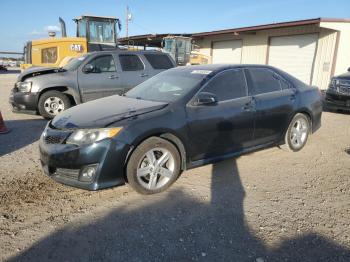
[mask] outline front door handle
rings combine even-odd
[[[115,79],[120,78],[116,75],[112,75],[107,78],[111,79]]]
[[[295,101],[296,97],[295,93],[294,95],[293,93],[290,97],[291,102],[292,101]]]
[[[254,106],[253,108],[253,104],[251,100],[250,102],[248,102],[243,106],[243,110],[245,111],[249,111],[253,110]]]
[[[139,76],[142,77],[147,77],[149,75],[144,73],[143,73]]]
[[[243,107],[243,110],[246,111],[254,111],[255,109],[255,107],[256,101],[254,97],[252,97],[250,101],[246,102]]]

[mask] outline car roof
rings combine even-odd
[[[118,53],[137,54],[168,54],[155,50],[134,50],[120,49],[116,49],[114,50],[96,51],[90,52],[90,54],[109,54],[113,53],[118,54]]]
[[[266,65],[256,64],[208,64],[204,65],[195,65],[189,66],[177,67],[170,70],[181,70],[185,71],[202,70],[206,70],[216,73],[224,70],[238,68],[255,68],[257,67],[262,68],[275,69],[274,67]]]

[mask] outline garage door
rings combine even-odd
[[[318,34],[306,34],[304,35],[291,36],[277,37],[273,37],[270,39],[269,60],[269,64],[285,71],[296,77],[305,83],[310,84],[311,82],[312,69],[315,56],[316,45],[318,38]]]
[[[240,40],[234,40],[230,41],[225,41],[215,42],[213,43],[212,62],[213,64],[224,63],[241,63],[242,41]]]

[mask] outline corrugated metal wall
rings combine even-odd
[[[336,31],[319,27],[314,25],[309,25],[305,26],[300,26],[288,28],[282,28],[267,30],[262,30],[255,33],[245,33],[238,36],[231,34],[204,37],[201,39],[195,41],[201,48],[202,53],[211,57],[212,53],[211,49],[213,42],[234,39],[242,39],[243,43],[242,52],[242,63],[249,64],[266,64],[269,50],[269,39],[273,36],[282,36],[303,34],[318,33],[319,35],[313,69],[312,84],[316,85],[322,89],[326,89],[330,80],[336,39]]]

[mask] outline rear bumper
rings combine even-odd
[[[29,93],[17,92],[13,90],[12,91],[9,98],[9,103],[10,103],[12,107],[12,111],[16,113],[23,113],[36,114],[37,112],[37,107],[38,99],[39,95],[36,93]]]
[[[325,100],[325,104],[328,109],[332,109],[336,110],[338,109],[350,111],[350,96],[346,95],[338,94],[327,92],[326,95]]]

